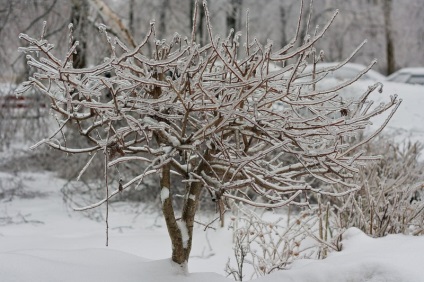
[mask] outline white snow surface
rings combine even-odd
[[[387,81],[380,81],[383,85],[383,92],[379,93],[376,89],[370,96],[369,99],[375,102],[372,107],[377,107],[380,103],[390,101],[390,96],[396,95],[402,102],[392,118],[384,129],[383,134],[387,135],[399,143],[408,142],[407,141],[424,143],[424,112],[422,108],[424,105],[424,86],[420,85],[414,85],[402,83],[398,83]],[[341,91],[341,96],[346,100],[353,100],[359,98],[373,82],[369,81],[358,81]],[[371,119],[371,123],[368,128],[368,132],[375,130],[381,126],[387,117],[390,111],[389,111]],[[326,79],[324,89],[337,84],[341,81],[332,79]]]
[[[185,221],[180,220],[176,222],[178,223],[177,224],[179,229],[180,230],[183,244],[183,248],[187,250],[189,238],[189,233],[187,227],[187,225]]]
[[[381,94],[376,93],[372,97],[377,105],[381,102],[387,100],[389,95],[397,95],[402,101],[398,109],[386,127],[383,132],[394,137],[396,141],[401,142],[410,141],[414,142],[418,141],[424,144],[424,112],[422,109],[424,105],[424,86],[390,82],[384,82],[383,93]],[[373,124],[370,128],[375,128],[384,122],[385,114],[372,119]]]
[[[63,202],[59,190],[65,182],[48,173],[12,173],[0,172],[0,184],[6,185],[10,179],[23,179],[23,190],[40,193],[44,195],[30,198],[16,196],[11,200],[0,197],[0,282],[23,281],[40,282],[59,281],[68,282],[148,281],[161,282],[200,281],[205,282],[232,281],[225,277],[225,265],[229,257],[234,264],[234,254],[232,248],[232,232],[226,228],[208,229],[204,232],[204,226],[195,225],[192,250],[188,268],[190,274],[186,274],[169,260],[171,247],[165,225],[161,216],[154,212],[143,212],[136,216],[126,203],[111,204],[109,218],[109,247],[105,247],[105,223],[85,218],[81,213],[70,210]],[[357,229],[349,229],[343,236],[341,252],[332,252],[326,260],[297,260],[290,270],[276,272],[254,281],[263,282],[289,281],[294,282],[316,281],[341,282],[407,282],[424,281],[424,236],[416,237],[401,235],[392,235],[377,239],[370,238]],[[400,143],[408,140],[424,142],[424,86],[384,82],[384,92],[373,94],[376,104],[394,94],[398,94],[403,101],[397,112],[384,131],[393,136]],[[359,89],[365,89],[370,83],[357,82],[351,90],[350,95],[357,95]],[[374,118],[370,130],[375,129],[383,122],[384,117]],[[199,221],[209,222],[217,215],[202,215]],[[9,150],[0,153],[0,160],[5,156],[16,153]],[[97,210],[104,215],[105,207],[101,207]],[[162,199],[166,198],[167,191],[163,191]]]
[[[165,201],[165,200],[169,198],[169,188],[165,187],[162,187],[161,192],[161,199],[162,205]]]
[[[422,267],[422,263],[424,260],[424,253],[416,248],[424,248],[424,236],[414,237],[402,235],[389,235],[385,237],[376,239],[369,237],[357,228],[350,228],[344,234],[343,247],[341,252],[334,252],[330,254],[328,258],[320,261],[314,260],[300,260],[295,262],[291,270],[274,273],[256,281],[267,282],[281,281],[290,282],[309,282],[345,281],[390,282],[415,282],[424,281],[424,273]]]
[[[84,281],[90,282],[101,281],[113,281],[136,282],[143,281],[147,282],[170,281],[180,282],[187,281],[227,281],[229,280],[215,273],[193,273],[189,275],[185,274],[169,259],[150,261],[137,256],[119,251],[98,249],[81,249],[77,250],[35,250],[17,251],[9,253],[1,253],[0,257],[2,281],[38,281],[42,282],[49,281],[77,282]]]
[[[48,281],[79,282],[136,281],[173,282],[194,281],[211,282],[232,281],[225,277],[224,268],[229,256],[234,260],[231,242],[231,232],[226,228],[205,231],[203,226],[195,227],[192,255],[189,262],[189,274],[186,274],[169,260],[170,254],[170,244],[164,222],[160,216],[154,213],[144,213],[140,216],[136,217],[127,210],[125,204],[111,205],[109,219],[109,247],[105,247],[105,228],[104,223],[91,220],[76,212],[70,210],[63,204],[59,189],[64,182],[47,173],[28,173],[15,175],[6,173],[0,173],[0,179],[4,180],[19,176],[23,178],[24,190],[44,192],[44,197],[28,198],[15,198],[11,201],[0,200],[0,282],[19,281],[43,282]],[[415,237],[400,235],[393,235],[378,239],[370,238],[357,229],[349,229],[343,236],[343,251],[331,253],[326,260],[298,260],[290,270],[282,271],[254,280],[260,282],[294,281],[363,282],[391,281],[404,282],[424,281],[422,266],[424,259],[424,237]]]
[[[196,196],[192,194],[190,194],[188,198],[192,200],[193,201],[197,200],[196,199]]]

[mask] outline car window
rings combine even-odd
[[[408,78],[409,78],[410,74],[404,73],[400,73],[389,79],[390,81],[403,83],[407,82]]]
[[[413,75],[408,79],[408,83],[413,84],[419,84],[424,85],[424,75]]]
[[[339,69],[334,71],[333,74],[334,77],[338,79],[344,80],[347,79],[351,79],[358,75],[359,71],[350,69],[345,67],[343,67]]]

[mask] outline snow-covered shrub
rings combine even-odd
[[[399,233],[417,235],[422,235],[424,231],[424,201],[422,197],[424,189],[424,178],[423,174],[424,164],[417,159],[422,151],[422,145],[417,143],[397,144],[386,139],[380,138],[367,144],[368,151],[384,156],[382,160],[367,164],[354,178],[352,182],[360,184],[361,188],[354,193],[335,199],[325,199],[332,202],[333,209],[332,218],[332,227],[341,230],[351,227],[357,227],[370,236],[379,237],[389,234],[395,234]],[[344,189],[340,186],[333,186],[338,192]]]
[[[226,273],[237,281],[249,280],[255,277],[263,276],[278,270],[290,269],[292,263],[298,259],[324,259],[330,251],[339,251],[341,247],[340,241],[343,231],[330,227],[330,205],[321,205],[321,197],[319,197],[317,205],[312,205],[308,208],[297,209],[293,211],[287,210],[280,211],[276,210],[257,213],[253,210],[232,202],[231,209],[233,215],[229,227],[233,230],[234,252],[234,257],[229,259],[226,266]]]
[[[225,269],[228,275],[232,275],[237,282],[247,278],[249,280],[255,277],[266,275],[276,270],[287,269],[294,260],[301,258],[311,258],[315,256],[318,250],[317,245],[313,240],[310,240],[310,234],[317,225],[317,218],[310,216],[308,212],[301,213],[291,218],[286,215],[280,214],[269,214],[265,217],[261,214],[257,213],[243,205],[239,205],[232,203],[232,211],[233,215],[229,226],[233,229],[234,253],[234,258],[233,263],[230,258]]]
[[[275,270],[290,268],[291,263],[300,258],[312,258],[321,259],[326,257],[329,252],[341,250],[342,246],[340,242],[343,232],[350,227],[357,227],[372,237],[380,237],[390,234],[424,235],[424,178],[422,174],[424,164],[418,160],[423,147],[418,143],[397,144],[385,136],[381,136],[366,145],[367,151],[377,155],[382,155],[382,159],[367,163],[360,173],[355,175],[351,181],[362,185],[360,189],[347,195],[339,197],[328,197],[322,194],[309,201],[311,205],[307,208],[300,208],[288,213],[268,215],[264,217],[240,205],[232,204],[231,209],[235,216],[231,217],[231,227],[234,232],[234,256],[227,264],[227,273],[237,281],[242,281],[243,278],[266,275]],[[331,187],[337,192],[343,192],[342,186],[335,185]]]
[[[11,201],[16,197],[25,196],[24,189],[24,185],[22,181],[23,180],[18,177],[2,177],[0,180],[0,201]]]
[[[19,35],[29,46],[20,49],[27,54],[28,64],[37,70],[17,92],[22,93],[34,87],[47,96],[59,121],[57,129],[48,137],[37,143],[33,148],[45,145],[65,153],[83,156],[87,161],[79,175],[89,172],[88,168],[96,155],[103,158],[104,200],[75,210],[85,210],[97,207],[154,175],[159,179],[154,193],[161,197],[161,206],[172,243],[172,260],[184,267],[190,255],[194,219],[201,196],[217,203],[222,214],[225,200],[231,199],[248,205],[271,209],[288,205],[309,206],[308,194],[346,195],[360,187],[345,180],[359,171],[360,163],[374,158],[355,151],[383,129],[377,129],[369,138],[353,143],[346,142],[363,130],[369,119],[391,109],[390,118],[400,103],[395,96],[374,109],[370,107],[369,95],[382,85],[372,85],[356,100],[345,103],[339,96],[339,90],[347,87],[374,65],[374,61],[355,78],[330,88],[317,90],[315,86],[331,69],[325,69],[312,76],[303,72],[307,64],[316,64],[324,54],[315,49],[315,45],[329,28],[337,13],[332,16],[323,28],[314,30],[304,29],[308,34],[300,34],[301,18],[295,35],[287,46],[276,48],[270,40],[265,46],[250,36],[247,28],[244,46],[240,41],[243,34],[237,33],[222,39],[213,34],[207,7],[204,2],[208,41],[203,47],[195,42],[195,25],[191,37],[184,38],[177,34],[170,40],[157,39],[153,22],[145,38],[134,48],[130,48],[117,38],[112,38],[103,25],[99,29],[110,49],[110,55],[96,65],[81,69],[74,68],[72,62],[78,43],[70,44],[68,53],[60,57],[53,53],[54,46],[44,38],[45,28],[38,39],[24,34]],[[112,179],[111,170],[122,171],[127,164],[140,165],[137,175],[132,178]],[[314,184],[313,179],[332,184],[338,183],[344,186],[344,190],[336,193],[325,191]],[[67,136],[76,134],[87,141],[73,144],[67,143]],[[177,215],[174,204],[177,199],[181,202],[181,216]],[[172,185],[176,174],[180,180],[177,186]],[[249,195],[253,192],[261,197],[253,200]],[[68,42],[73,42],[71,25]],[[177,196],[180,187],[184,189],[182,197]],[[333,68],[341,67],[350,57]]]
[[[17,174],[12,175],[0,173],[0,202],[6,202],[14,200],[15,198],[28,199],[39,197],[42,197],[46,195],[43,191],[32,191],[28,186],[24,184],[24,180],[31,180],[31,177],[27,176],[24,176]]]

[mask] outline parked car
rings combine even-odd
[[[338,80],[347,80],[355,78],[358,74],[367,67],[364,65],[353,63],[348,63],[335,70],[328,73],[327,78],[334,78]],[[359,80],[381,81],[387,80],[385,76],[374,70],[371,69],[363,75]],[[316,71],[321,69],[335,67],[340,63],[334,62],[330,63],[318,63],[316,66]],[[308,65],[304,72],[312,72],[312,65]]]
[[[424,85],[424,68],[403,68],[394,73],[388,77],[387,76],[387,81],[397,82],[401,83],[416,84]]]

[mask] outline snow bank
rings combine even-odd
[[[379,94],[376,89],[370,96],[370,100],[374,101],[373,107],[378,106],[381,102],[388,101],[392,95],[397,95],[399,99],[402,99],[402,103],[383,131],[383,133],[393,137],[399,143],[406,141],[419,141],[424,144],[424,111],[421,110],[424,103],[424,86],[390,82],[388,81],[382,81],[383,85],[383,92]],[[357,81],[352,85],[344,89],[341,94],[346,100],[359,98],[364,91],[374,83],[367,81]],[[372,124],[368,129],[373,131],[380,127],[390,112],[388,112],[371,119]],[[336,82],[327,79],[328,86],[335,85]]]
[[[377,105],[384,99],[387,100],[389,95],[397,95],[403,101],[395,114],[383,132],[390,135],[394,136],[396,141],[401,142],[408,140],[415,142],[418,141],[424,144],[424,112],[422,108],[424,104],[424,86],[389,82],[384,82],[383,93],[374,97]],[[372,120],[373,124],[372,128],[375,128],[383,122],[385,117],[384,115],[377,117]]]
[[[185,282],[197,281],[210,282],[229,281],[215,273],[195,273],[187,275],[182,274],[179,268],[169,260],[150,261],[127,253],[112,250],[96,249],[82,249],[80,250],[28,250],[4,253],[0,253],[0,269],[1,281],[7,282],[12,281],[20,281],[43,282],[49,281],[74,282],[97,282],[118,281],[133,282],[158,282],[162,281]]]
[[[216,273],[193,273],[185,275],[178,266],[172,263],[169,259],[150,261],[135,255],[111,249],[43,250],[28,250],[0,252],[0,264],[1,282],[22,281],[43,282],[47,281],[78,282],[88,281],[93,282],[122,281],[129,282],[133,281],[154,282],[189,282],[194,281],[211,282],[232,281]],[[384,238],[374,239],[367,236],[356,228],[351,228],[344,235],[342,252],[331,253],[327,259],[319,261],[313,260],[300,260],[295,263],[291,270],[282,271],[254,280],[258,282],[275,282],[279,281],[292,282],[360,282],[364,281],[373,282],[381,281],[390,282],[414,282],[424,281],[422,269],[422,263],[424,259],[424,237],[415,237],[400,235],[391,235]]]
[[[189,265],[190,274],[186,275],[166,258],[170,257],[170,243],[164,223],[159,215],[146,213],[136,219],[133,214],[115,205],[109,216],[110,231],[109,240],[110,248],[103,247],[105,239],[104,224],[84,218],[80,213],[70,212],[64,207],[59,190],[63,181],[55,178],[50,174],[35,173],[14,175],[3,172],[0,176],[0,180],[9,177],[21,177],[26,191],[43,191],[43,197],[29,198],[16,197],[11,201],[0,200],[0,282],[20,281],[43,282],[49,281],[78,282],[136,281],[173,282],[194,281],[209,282],[232,281],[224,276],[225,265],[229,256],[234,260],[231,244],[231,230],[222,229],[202,231],[204,227],[195,228],[194,243]],[[294,263],[292,269],[278,272],[253,281],[264,282],[290,281],[295,282],[375,282],[379,281],[414,282],[424,281],[422,264],[424,260],[424,236],[418,237],[399,235],[392,235],[377,239],[370,238],[357,229],[352,228],[345,233],[342,240],[343,248],[341,252],[331,253],[327,259],[319,261],[313,260],[300,260]],[[212,271],[216,273],[208,273],[204,271]]]
[[[277,281],[294,282],[306,282],[310,281],[319,282],[360,282],[364,281],[371,282],[415,282],[424,281],[422,265],[424,258],[424,236],[416,237],[401,235],[390,235],[386,237],[377,239],[371,238],[366,235],[358,229],[351,228],[344,233],[341,252],[331,253],[327,259],[319,261],[313,260],[300,260],[294,263],[292,269],[275,273],[263,278],[254,280],[258,282],[273,282]]]

